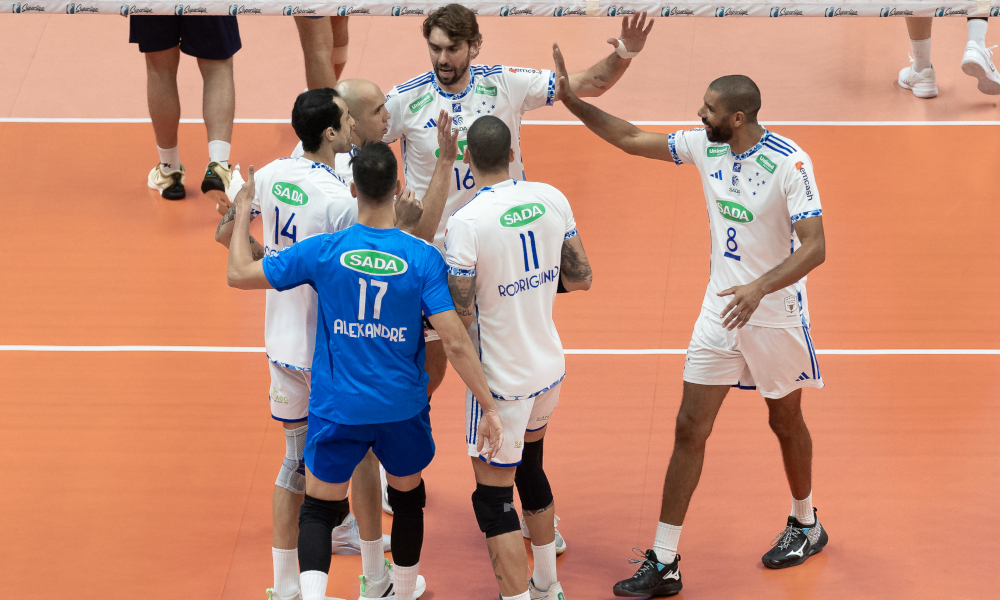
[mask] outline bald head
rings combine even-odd
[[[356,120],[354,144],[359,146],[369,143],[381,141],[386,131],[389,118],[388,111],[384,108],[385,102],[385,97],[378,85],[368,80],[362,79],[348,79],[340,82],[336,89],[347,105],[350,115]]]
[[[744,75],[729,75],[718,78],[710,84],[708,89],[717,92],[720,99],[729,113],[743,112],[748,122],[755,123],[757,119],[757,114],[761,106],[761,98],[759,89],[752,79]]]

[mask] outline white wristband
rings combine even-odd
[[[623,41],[619,39],[618,44],[615,49],[617,53],[621,58],[628,59],[638,56],[639,52],[630,52],[626,50],[626,47]]]

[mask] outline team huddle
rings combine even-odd
[[[641,556],[636,574],[613,585],[618,596],[666,596],[682,590],[677,544],[689,501],[700,477],[705,442],[729,388],[757,388],[768,404],[771,425],[779,439],[794,503],[785,527],[761,560],[769,569],[799,565],[828,542],[812,506],[811,441],[800,410],[801,388],[823,386],[810,335],[805,277],[825,259],[822,212],[809,157],[791,142],[756,123],[761,93],[747,76],[722,76],[710,85],[699,115],[706,127],[669,135],[645,132],[580,100],[604,94],[623,75],[653,26],[644,13],[625,19],[611,55],[585,71],[570,74],[556,45],[553,70],[472,65],[482,42],[474,12],[454,3],[431,12],[422,26],[434,69],[383,94],[376,84],[358,78],[300,94],[292,110],[292,125],[301,143],[292,154],[242,176],[236,168],[228,192],[233,204],[220,223],[215,238],[229,248],[227,282],[240,289],[266,289],[265,331],[272,417],[283,423],[287,451],[277,477],[273,502],[273,600],[325,600],[332,554],[361,554],[360,598],[417,599],[428,587],[419,570],[424,531],[425,486],[421,474],[436,454],[429,413],[431,396],[441,383],[448,361],[466,385],[466,441],[477,486],[471,501],[503,600],[566,600],[555,562],[568,545],[556,528],[555,502],[542,459],[545,434],[553,419],[566,371],[564,353],[552,316],[557,294],[590,289],[594,277],[569,201],[556,187],[527,179],[518,136],[524,112],[560,101],[596,134],[630,154],[699,167],[713,231],[711,278],[685,361],[683,396],[654,545]],[[401,184],[396,156],[388,145],[398,140],[408,189]],[[249,236],[250,221],[263,217],[263,241]],[[394,515],[390,536],[382,536],[381,511]],[[523,538],[530,538],[534,564],[530,577]],[[522,513],[513,510],[516,487]]]

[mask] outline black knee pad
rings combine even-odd
[[[321,500],[306,494],[299,515],[299,528],[308,523],[318,524],[332,529],[340,525],[347,517],[350,512],[349,502],[347,498],[340,501],[329,501]]]
[[[544,438],[534,442],[524,442],[521,464],[516,467],[515,474],[515,482],[523,511],[539,511],[546,508],[553,503],[553,497],[550,486],[542,465],[543,446]]]
[[[489,538],[520,530],[519,516],[513,504],[513,486],[506,487],[489,486],[477,483],[477,487],[472,496],[473,508],[480,528]]]
[[[422,479],[420,484],[412,490],[406,492],[402,492],[392,487],[391,485],[387,487],[387,494],[389,503],[393,510],[394,515],[398,513],[403,514],[412,514],[421,513],[426,504],[426,497],[424,481]]]

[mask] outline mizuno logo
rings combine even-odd
[[[667,572],[663,577],[664,580],[671,579],[679,581],[680,577],[679,570],[675,570]]]
[[[711,174],[711,177],[715,178],[721,181],[722,179],[722,171],[720,170],[716,172]]]
[[[803,555],[805,546],[808,544],[808,540],[805,540],[802,545],[799,549],[794,551],[790,551],[787,556],[797,556],[802,557]]]
[[[423,128],[432,128],[437,127],[437,125],[434,119],[430,119],[424,126]]]

